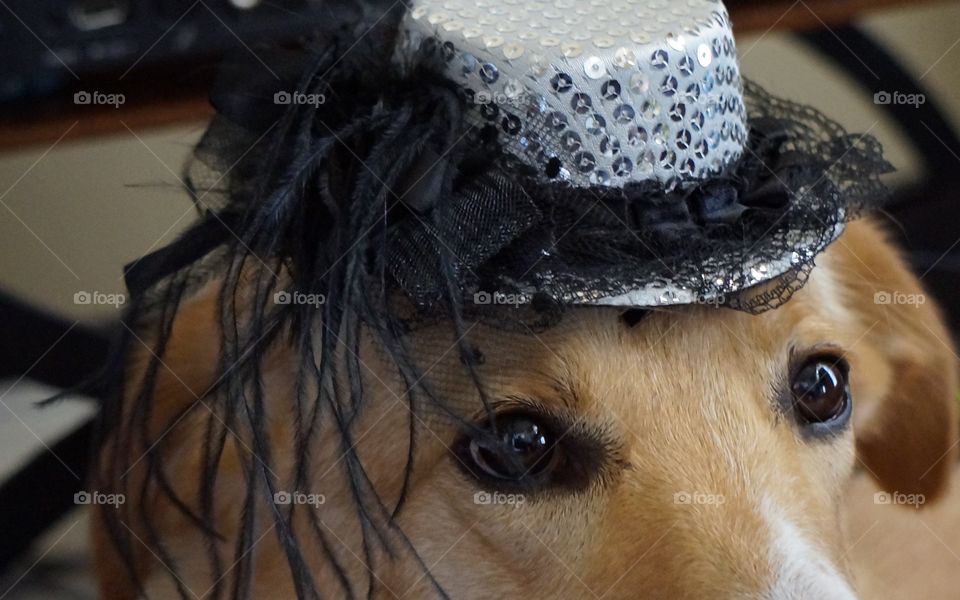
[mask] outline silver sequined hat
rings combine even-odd
[[[413,6],[361,15],[356,22],[320,24],[316,38],[304,40],[304,52],[279,53],[277,66],[265,76],[256,64],[236,86],[215,103],[220,113],[200,145],[190,180],[200,190],[204,179],[226,190],[222,220],[250,214],[250,223],[271,223],[277,234],[337,260],[319,271],[321,280],[346,254],[376,271],[370,280],[408,297],[424,315],[452,307],[496,320],[505,318],[497,297],[551,318],[566,307],[588,305],[640,307],[706,303],[757,312],[781,305],[802,285],[817,256],[840,235],[846,223],[885,198],[880,177],[888,168],[878,143],[867,135],[852,135],[813,108],[774,97],[740,75],[729,17],[720,0],[413,0]],[[290,78],[285,97],[325,98],[327,102],[278,104],[276,72]],[[327,263],[295,256],[312,267]],[[291,219],[285,228],[275,226],[282,215]],[[265,251],[285,246],[276,240]]]
[[[746,138],[746,113],[733,36],[726,10],[720,0],[544,0],[418,0],[403,23],[400,52],[418,52],[426,39],[438,44],[448,54],[447,77],[463,86],[474,103],[471,117],[476,123],[496,122],[517,158],[541,170],[558,159],[559,177],[578,185],[622,185],[630,181],[654,179],[666,185],[715,175],[741,155]]]
[[[565,304],[649,306],[708,302],[759,311],[779,304],[802,284],[815,256],[840,235],[845,225],[880,187],[875,175],[881,162],[879,147],[868,137],[851,142],[840,127],[808,108],[777,99],[741,78],[729,16],[721,0],[416,0],[401,22],[395,55],[402,61],[429,51],[443,56],[444,76],[459,85],[466,98],[466,121],[477,127],[494,128],[503,150],[544,180],[582,189],[615,189],[643,183],[660,185],[695,231],[693,244],[678,238],[675,247],[696,246],[688,256],[664,261],[654,248],[653,268],[629,266],[561,285],[567,270],[577,269],[563,258],[514,290],[531,294],[543,289]],[[764,178],[778,180],[781,213],[776,214],[766,199],[742,200],[752,194],[741,185],[734,202],[731,193],[709,189],[711,181],[737,182],[763,190],[772,187]],[[773,298],[743,296],[743,291],[772,280]],[[708,186],[695,209],[684,192],[697,185]],[[661,206],[636,210],[656,220],[665,212]],[[624,256],[623,244],[613,240],[609,256]],[[632,233],[640,243],[633,246],[641,253],[654,246]],[[586,220],[574,223],[574,230],[599,226]],[[806,156],[796,165],[787,165],[784,156]],[[762,210],[773,216],[764,222],[750,216]],[[716,236],[717,215],[728,233]],[[861,166],[865,185],[855,183]]]

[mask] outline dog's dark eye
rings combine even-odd
[[[531,406],[514,406],[478,423],[464,431],[452,446],[457,465],[485,488],[506,492],[537,493],[553,490],[575,491],[584,489],[616,461],[616,448],[602,427],[573,419],[566,415],[555,415]]]
[[[842,426],[848,420],[851,406],[847,379],[848,369],[846,362],[836,356],[816,356],[808,359],[794,374],[791,385],[794,409],[799,420],[806,425],[819,425]]]
[[[468,442],[468,459],[479,473],[495,479],[518,481],[525,479],[536,480],[554,465],[558,454],[556,437],[549,427],[532,415],[519,413],[496,416],[496,431],[489,427],[486,435],[476,436]]]

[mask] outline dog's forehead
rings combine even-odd
[[[540,331],[524,328],[503,328],[476,322],[461,337],[445,328],[429,328],[413,334],[411,341],[422,369],[441,395],[452,396],[468,415],[481,410],[482,404],[465,363],[473,362],[477,376],[493,400],[518,398],[544,405],[586,412],[592,407],[606,409],[628,397],[632,405],[660,404],[681,399],[689,405],[715,402],[717,398],[739,394],[765,401],[772,387],[781,384],[793,353],[824,346],[842,349],[852,343],[847,311],[841,302],[842,290],[829,268],[817,267],[805,287],[783,306],[757,315],[711,306],[694,306],[648,311],[641,319],[625,318],[622,308],[585,308],[568,310],[559,323]]]
[[[472,327],[464,339],[474,362],[477,375],[495,397],[520,397],[547,404],[562,404],[574,408],[584,408],[615,393],[626,392],[640,400],[643,389],[662,391],[673,388],[689,388],[699,381],[714,381],[725,372],[729,378],[732,369],[751,374],[776,359],[786,345],[789,326],[776,327],[782,334],[769,330],[762,338],[752,333],[748,322],[757,318],[730,310],[698,308],[651,312],[639,322],[631,325],[622,320],[622,310],[603,308],[570,310],[559,324],[540,332],[504,330],[479,324]],[[449,388],[458,379],[465,383],[470,377],[453,336],[426,333],[414,337],[413,346],[422,351],[421,364],[430,367],[430,378]]]

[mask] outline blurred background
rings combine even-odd
[[[258,47],[296,39],[335,10],[350,10],[349,5],[291,0],[0,0],[0,599],[95,597],[86,562],[86,524],[79,510],[93,400],[77,398],[40,408],[37,402],[86,378],[102,363],[126,296],[121,267],[173,240],[197,215],[181,179],[182,168],[212,112],[206,99],[219,57],[243,55],[256,59]],[[897,172],[889,177],[896,196],[889,215],[913,265],[947,312],[956,332],[960,317],[960,209],[956,200],[960,169],[960,1],[881,0],[729,0],[743,72],[772,93],[812,105],[854,132],[868,132],[881,140]],[[960,556],[960,539],[946,539],[949,550]]]

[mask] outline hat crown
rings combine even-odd
[[[448,77],[462,86],[469,104],[467,118],[473,125],[494,127],[507,150],[546,178],[563,179],[577,186],[625,184],[632,181],[657,180],[668,187],[721,172],[741,155],[747,134],[743,90],[728,13],[719,0],[612,0],[602,1],[548,0],[529,2],[521,0],[417,0],[403,21],[399,53],[408,57],[419,51],[442,52]]]

